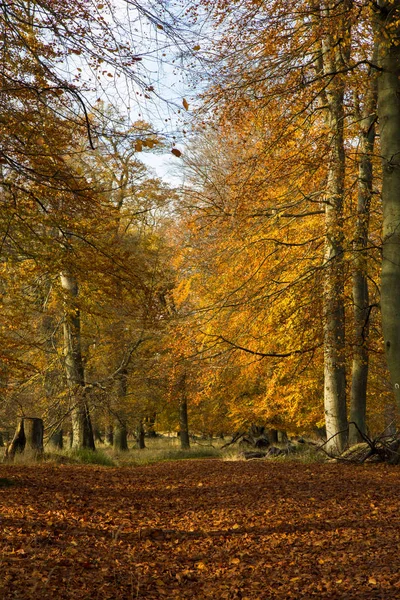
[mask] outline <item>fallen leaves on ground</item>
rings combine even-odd
[[[52,599],[96,600],[161,599],[293,599],[303,598],[336,599],[400,598],[400,573],[398,562],[400,543],[400,469],[384,465],[357,466],[340,464],[310,465],[265,462],[225,462],[217,460],[191,460],[128,468],[108,468],[84,466],[0,466],[0,480],[8,484],[0,486],[1,529],[0,552],[0,597],[5,600]]]

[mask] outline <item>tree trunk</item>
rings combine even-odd
[[[372,72],[370,88],[365,97],[365,105],[361,122],[359,173],[358,188],[357,219],[355,237],[353,245],[354,256],[353,287],[354,319],[355,336],[352,369],[350,409],[349,440],[350,445],[360,443],[363,439],[361,433],[366,434],[366,404],[369,358],[368,349],[369,327],[368,323],[370,310],[367,272],[368,258],[368,242],[370,207],[371,202],[373,178],[372,157],[374,148],[377,93],[377,78]],[[376,49],[371,62],[376,63]],[[357,427],[351,424],[356,423]]]
[[[278,439],[278,443],[287,443],[288,441],[288,437],[286,431],[278,431],[277,434]]]
[[[83,399],[71,410],[72,428],[72,448],[74,449],[87,448],[95,451],[95,446],[93,433],[89,410],[85,400]]]
[[[397,404],[400,408],[400,99],[400,46],[398,42],[400,35],[400,7],[398,2],[388,1],[378,1],[377,22],[379,49],[379,66],[382,70],[378,79],[378,109],[382,163],[383,244],[381,295],[382,325],[387,362]]]
[[[120,421],[117,417],[114,422],[113,448],[116,451],[128,451],[127,430],[126,423]]]
[[[278,430],[274,429],[267,429],[267,434],[268,440],[270,444],[274,444],[278,443]]]
[[[324,271],[323,313],[324,323],[324,405],[327,436],[327,450],[332,453],[341,453],[347,444],[346,378],[345,365],[345,323],[343,246],[344,242],[343,221],[345,172],[344,130],[344,83],[342,78],[335,78],[324,89],[324,100],[327,106],[326,122],[331,136],[331,149],[325,198],[325,242]],[[348,50],[345,44],[338,46],[338,38],[344,38],[348,35],[346,13],[349,3],[345,0],[340,7],[341,16],[336,15],[332,25],[336,31],[326,32],[322,41],[323,57],[323,70],[325,77],[344,68]],[[335,11],[335,3],[326,2],[326,15],[330,16],[330,11]]]
[[[63,430],[61,429],[59,430],[58,430],[52,434],[49,440],[49,443],[58,449],[63,449]]]
[[[114,439],[114,435],[113,426],[111,425],[107,425],[105,433],[105,444],[111,446],[113,446]]]
[[[387,403],[384,408],[384,421],[385,425],[384,436],[395,436],[397,432],[396,418],[397,414],[395,402],[392,403]]]
[[[157,437],[157,434],[155,430],[156,414],[155,412],[154,414],[145,418],[145,422],[144,422],[146,429],[146,436],[150,438]]]
[[[343,95],[339,94],[332,101],[331,112],[332,130],[337,130],[334,134],[333,147],[328,179],[325,209],[326,236],[325,247],[325,257],[324,304],[323,308],[324,320],[324,401],[325,419],[328,443],[327,450],[334,453],[343,451],[346,444],[347,436],[345,355],[345,324],[344,291],[343,234],[344,157],[343,136]]]
[[[71,411],[72,429],[72,448],[86,448],[95,449],[94,439],[90,415],[85,392],[84,371],[81,347],[81,334],[80,315],[76,300],[78,295],[78,283],[74,276],[64,271],[61,275],[61,283],[65,296],[65,310],[63,327],[64,341],[64,350],[65,370],[67,382],[71,395],[72,407]]]
[[[95,443],[98,442],[102,444],[104,443],[101,434],[100,430],[96,427],[95,427],[93,432],[94,434]]]
[[[31,459],[38,460],[43,454],[43,433],[44,429],[43,424],[43,420],[39,418],[31,418],[25,417],[19,421],[13,440],[6,449],[5,460],[11,462],[14,460],[16,453],[22,453]]]
[[[145,433],[142,420],[140,420],[137,427],[136,438],[136,444],[138,449],[143,449],[146,447],[145,444]]]
[[[188,418],[187,401],[186,396],[183,396],[180,402],[179,408],[180,428],[179,435],[180,433],[180,441],[182,449],[189,449],[190,447],[189,431],[188,422]]]
[[[114,431],[113,448],[117,451],[128,451],[127,432],[127,418],[125,414],[123,406],[126,400],[127,392],[127,373],[126,369],[123,369],[116,379],[116,393],[118,405],[114,422]]]

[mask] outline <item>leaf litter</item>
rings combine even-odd
[[[384,599],[400,597],[400,575],[397,558],[400,547],[400,469],[386,465],[314,464],[258,462],[225,462],[217,460],[190,460],[127,468],[108,468],[64,465],[14,466],[0,465],[0,476],[13,484],[0,489],[0,598],[5,600],[49,598],[82,600],[179,599],[281,599],[322,598]]]

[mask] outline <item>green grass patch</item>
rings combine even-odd
[[[82,464],[89,464],[105,466],[111,467],[116,465],[115,464],[111,457],[103,451],[97,450],[94,451],[89,449],[83,448],[85,449],[77,449],[71,450],[67,452],[67,456],[75,462]]]

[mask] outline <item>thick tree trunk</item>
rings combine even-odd
[[[127,430],[126,423],[120,421],[117,417],[114,422],[113,448],[116,451],[128,451]]]
[[[13,439],[6,450],[5,457],[5,461],[13,461],[17,453],[22,453],[31,459],[38,460],[43,454],[43,433],[44,429],[43,424],[43,420],[39,418],[29,418],[25,417],[19,421],[19,422]]]
[[[377,93],[377,80],[375,74],[371,72],[371,87],[365,98],[365,107],[361,124],[357,216],[355,238],[353,246],[354,256],[353,287],[354,319],[355,336],[352,369],[350,409],[349,444],[361,443],[362,439],[361,431],[365,435],[366,429],[366,405],[369,357],[368,350],[369,324],[369,314],[370,310],[367,271],[368,259],[368,241],[370,208],[372,193],[373,176],[372,157],[374,148]],[[371,62],[376,62],[376,52]],[[357,427],[351,424],[356,423]]]
[[[379,49],[379,66],[382,70],[378,79],[378,109],[382,163],[383,245],[381,297],[382,322],[385,348],[388,366],[397,403],[400,408],[400,47],[399,43],[400,33],[400,6],[398,2],[388,1],[378,1],[377,22]]]
[[[345,447],[347,442],[346,374],[345,367],[345,314],[344,291],[344,240],[343,223],[345,172],[344,128],[344,100],[345,84],[342,78],[336,77],[324,88],[322,100],[327,107],[326,121],[331,137],[327,184],[325,198],[325,242],[323,312],[324,322],[324,400],[325,420],[328,440],[326,448],[330,453],[341,453]],[[328,1],[323,3],[325,17],[333,17],[328,20],[332,29],[325,32],[322,42],[322,63],[323,74],[328,78],[334,73],[345,68],[349,53],[348,36],[349,23],[347,18],[351,5],[350,0],[345,0],[341,3],[339,14],[337,10],[337,3]],[[344,40],[340,45],[337,39]]]
[[[396,419],[397,415],[396,406],[394,402],[393,403],[389,403],[385,405],[384,410],[384,420],[385,428],[384,432],[385,436],[395,436],[397,432],[397,428]]]
[[[72,429],[72,449],[88,448],[92,450],[95,450],[94,436],[88,406],[84,397],[81,401],[76,394],[75,399],[77,403],[71,411]]]
[[[78,283],[74,276],[64,271],[61,275],[61,284],[65,294],[65,311],[63,328],[64,340],[64,350],[65,370],[67,381],[71,394],[72,407],[71,411],[72,429],[72,447],[76,449],[85,448],[95,449],[94,439],[88,404],[85,395],[84,369],[82,360],[80,315],[76,300],[78,295]]]
[[[345,161],[343,138],[343,91],[338,91],[330,96],[330,126],[333,136],[331,162],[329,168],[326,196],[325,213],[326,236],[325,241],[325,257],[324,304],[323,308],[324,320],[324,401],[325,419],[328,443],[327,450],[334,453],[343,451],[347,441],[346,383],[345,364],[345,318],[344,295],[343,226],[344,165]]]

